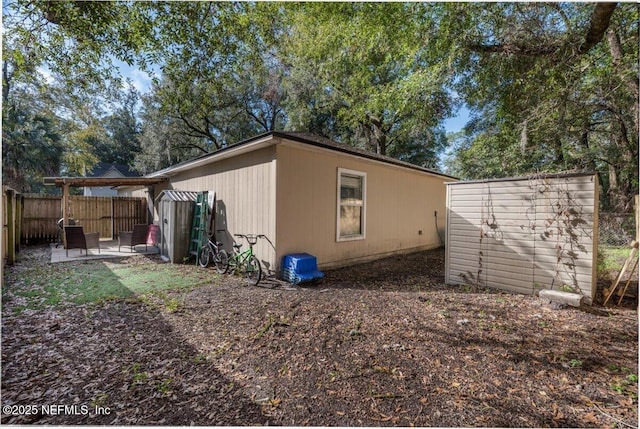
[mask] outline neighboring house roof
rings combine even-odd
[[[123,177],[138,177],[141,175],[127,165],[113,163],[103,162],[97,162],[94,166],[90,171],[86,173],[85,177],[103,177],[108,174],[115,172],[119,173]]]
[[[171,175],[191,168],[196,166],[214,162],[244,148],[248,150],[253,150],[273,144],[273,138],[280,138],[308,145],[327,149],[339,152],[420,171],[450,179],[458,180],[455,177],[397,159],[338,143],[329,139],[303,132],[288,132],[272,131],[255,136],[251,138],[228,146],[213,152],[208,153],[147,175],[146,177],[153,177],[165,175]]]

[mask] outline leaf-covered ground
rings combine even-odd
[[[216,276],[213,269],[207,271],[212,280],[198,287],[77,303],[17,309],[26,297],[12,293],[28,270],[60,270],[47,262],[47,247],[24,248],[19,264],[6,270],[3,288],[2,347],[2,424],[251,425],[376,426],[637,427],[638,321],[635,309],[557,310],[533,297],[444,286],[442,249],[328,272],[325,280],[309,287],[251,287],[234,278]],[[156,269],[159,259],[133,256],[126,263]],[[198,267],[176,265],[175,269],[185,277],[203,275]],[[123,281],[102,276],[100,281]]]

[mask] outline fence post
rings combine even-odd
[[[68,225],[68,219],[70,215],[69,204],[70,206],[70,185],[65,183],[63,186],[62,210],[63,211],[62,215],[63,219],[63,225]]]
[[[111,231],[111,235],[110,239],[113,240],[115,239],[115,216],[114,199],[117,197],[111,196],[110,201],[111,221],[110,229]]]
[[[15,234],[16,250],[19,254],[20,251],[22,232],[23,217],[24,203],[24,196],[21,194],[17,200],[16,207],[16,230]]]
[[[64,233],[64,226],[70,225],[68,220],[69,214],[70,192],[70,185],[64,182],[63,189],[62,207],[63,215],[63,228],[62,239],[65,250],[67,248],[66,237]]]
[[[146,218],[147,224],[153,224],[154,218],[154,186],[148,186],[146,190],[146,208],[145,206]]]
[[[7,192],[7,265],[13,265],[15,261],[15,253],[16,249],[15,242],[16,222],[15,213],[15,191],[12,189],[7,189],[6,194]]]

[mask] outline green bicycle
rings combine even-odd
[[[246,239],[250,247],[244,251],[240,251],[242,244],[234,243],[233,246],[234,250],[228,260],[228,271],[235,273],[242,273],[251,285],[256,285],[260,282],[262,275],[262,269],[259,261],[253,252],[253,247],[257,242],[257,238],[264,238],[264,235],[248,234],[234,234],[234,236]]]

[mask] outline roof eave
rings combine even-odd
[[[336,145],[328,144],[303,137],[295,134],[291,134],[284,132],[273,132],[274,136],[297,142],[338,152],[378,162],[385,164],[389,164],[418,171],[432,175],[452,180],[459,180],[458,178],[407,162],[386,156],[379,155],[374,153],[353,150],[349,148]]]
[[[66,177],[43,177],[43,185],[53,185],[58,187],[62,187],[66,185],[77,187],[108,186],[116,187],[119,186],[151,186],[162,182],[169,179],[165,176],[157,176],[152,178],[146,177],[138,177],[130,178],[124,177],[114,178],[92,177]]]
[[[245,153],[275,144],[278,141],[274,139],[275,133],[269,132],[254,137],[250,139],[239,142],[216,151],[191,160],[185,161],[176,165],[149,174],[145,176],[151,178],[161,176],[172,176],[181,172],[187,170],[211,163],[219,161]]]
[[[275,131],[271,131],[253,137],[226,147],[216,151],[191,160],[185,161],[176,165],[151,173],[145,176],[150,178],[162,176],[172,176],[184,171],[256,150],[265,147],[277,144],[283,139],[338,152],[375,161],[415,170],[435,176],[451,180],[459,180],[458,178],[423,167],[396,159],[379,155],[372,153],[368,153],[352,150],[348,148],[324,143],[291,133]]]

